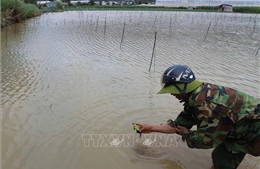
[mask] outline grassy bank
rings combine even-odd
[[[253,13],[260,14],[260,7],[255,6],[257,7],[246,7],[240,6],[242,7],[233,7],[233,11],[235,12],[242,13]]]
[[[19,0],[1,0],[1,28],[8,26],[10,24],[19,22],[25,19],[40,15],[41,13],[41,12],[35,5],[31,4],[25,4],[23,1]]]
[[[256,6],[233,6],[233,12],[238,13],[250,13],[259,14],[260,12],[260,7]],[[196,8],[196,9],[205,10],[217,11],[219,7],[217,6],[199,6],[197,7]]]

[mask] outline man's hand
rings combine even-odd
[[[189,129],[186,128],[181,126],[177,126],[176,131],[176,133],[182,136],[184,136],[184,132]]]
[[[136,123],[132,123],[138,125],[139,127],[139,132],[142,133],[149,133],[154,132],[152,130],[152,126],[147,124]]]
[[[176,131],[176,133],[182,136],[182,140],[185,141],[185,134],[184,136],[185,131],[188,131],[188,129],[184,127],[180,126],[177,126]]]
[[[169,125],[168,124],[156,125],[155,126],[146,124],[136,123],[132,123],[138,125],[140,128],[140,133],[149,133],[153,132],[166,133],[171,134],[176,133],[176,128],[172,127]]]

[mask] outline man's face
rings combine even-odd
[[[175,96],[178,100],[182,101],[184,99],[183,95],[179,94],[175,94],[171,93],[171,95]]]

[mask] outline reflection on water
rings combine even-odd
[[[178,146],[169,148],[148,147],[136,143],[134,147],[84,147],[83,134],[135,134],[132,129],[131,122],[141,122],[153,124],[164,123],[167,119],[176,117],[182,108],[178,101],[168,95],[158,95],[160,75],[166,67],[174,63],[188,64],[194,71],[199,79],[209,82],[225,85],[247,92],[254,96],[259,97],[259,41],[260,37],[259,24],[260,16],[252,14],[174,12],[114,11],[79,11],[75,12],[49,13],[9,27],[1,31],[1,53],[2,95],[1,104],[3,112],[3,168],[49,169],[66,168],[156,168],[210,168],[212,164],[210,157],[211,150],[191,150],[182,141],[178,141]],[[248,155],[239,168],[246,168],[255,169],[259,167],[259,160]],[[155,31],[157,38],[154,58],[151,72],[148,71],[152,55]]]

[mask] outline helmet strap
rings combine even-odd
[[[178,90],[180,93],[181,94],[186,94],[187,84],[185,82],[183,89],[182,89],[175,83],[173,83],[173,87],[174,85]]]
[[[184,86],[182,90],[178,85],[175,84],[177,83],[174,83],[173,86],[175,86],[183,97],[185,101],[187,99],[188,99],[186,95],[186,92],[187,86],[189,84],[185,83],[184,82]]]

